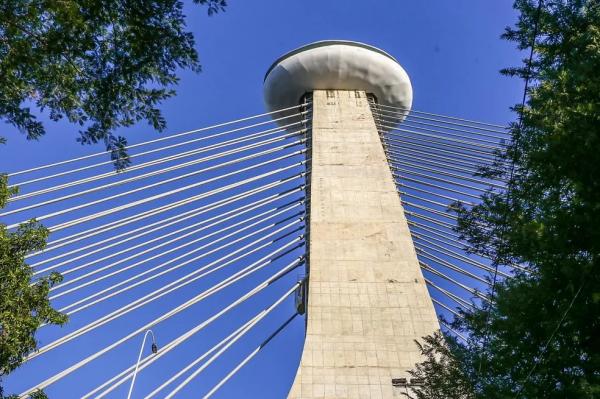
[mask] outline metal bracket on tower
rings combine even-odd
[[[295,292],[295,304],[297,313],[301,315],[305,314],[307,305],[307,279],[303,278],[300,282],[300,284]]]

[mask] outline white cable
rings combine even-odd
[[[29,265],[32,268],[36,267],[78,252],[86,251],[85,253],[37,271],[33,273],[34,276],[97,253],[125,243],[159,230],[205,213],[222,206],[223,204],[217,206],[206,206],[195,209],[183,217],[179,214],[168,219],[176,219],[173,221],[161,220],[150,225],[143,226],[103,240],[84,246],[79,247],[73,250]],[[246,208],[250,207],[255,208],[292,194],[301,191],[302,187],[280,195],[273,195],[219,214],[197,223],[192,224],[178,230],[161,236],[162,239],[174,234],[181,232],[207,222],[227,215],[232,213],[241,214],[247,212]],[[90,251],[90,248],[96,247],[110,241],[116,241],[112,243]],[[139,230],[146,230],[136,234]],[[127,250],[134,249],[130,246]],[[111,256],[116,255],[112,252]],[[158,227],[152,227],[157,224]],[[118,240],[123,237],[125,238]],[[146,245],[150,242],[149,240]]]
[[[293,133],[279,138],[265,140],[260,142],[200,158],[180,164],[146,173],[103,185],[84,190],[30,205],[0,214],[0,216],[4,216],[36,208],[77,197],[87,194],[133,182],[173,171],[228,156],[273,143],[284,140],[297,134]],[[215,169],[245,160],[254,158],[296,145],[301,144],[302,140],[297,141],[252,154],[242,158],[238,158],[232,161],[219,164],[155,183],[133,190],[118,194],[119,195],[125,195],[192,176],[210,170]]]
[[[178,265],[173,267],[139,281],[132,285],[111,293],[106,296],[86,304],[66,313],[70,315],[86,309],[103,301],[113,297],[151,280],[157,278],[174,270],[182,265]],[[255,247],[246,254],[237,257],[193,278],[190,282],[196,281],[201,278],[220,270],[232,264],[239,259],[249,255],[267,247],[275,242],[277,240],[273,240]],[[207,269],[230,256],[230,253],[209,264],[191,273],[188,273],[187,277],[193,276]],[[286,248],[290,245],[301,241],[301,238],[297,238],[288,244],[279,248],[274,252],[279,252]],[[260,240],[256,240],[253,244],[262,241]],[[158,269],[158,266],[153,269]],[[62,313],[63,309],[60,310]]]
[[[440,141],[440,140],[445,141],[456,143],[463,144],[474,147],[483,149],[485,150],[478,150],[462,147],[458,147],[472,152],[485,154],[490,155],[496,150],[500,150],[501,148],[497,146],[492,146],[484,144],[474,142],[467,140],[456,139],[451,137],[446,137],[414,130],[405,129],[399,128],[383,125],[384,127],[389,128],[394,132],[399,131],[399,132],[408,133],[414,135],[428,137]],[[397,133],[388,132],[387,134],[392,135],[397,135],[401,137],[406,137],[402,135]],[[415,139],[416,140],[423,140],[421,139]],[[443,142],[441,145],[445,145]]]
[[[5,216],[17,213],[74,198],[87,194],[139,180],[208,161],[216,159],[252,148],[272,143],[284,139],[271,139],[259,144],[254,144],[240,150],[229,150],[224,154],[218,154],[209,156],[192,161],[157,170],[129,178],[95,187],[30,205],[9,211],[0,213],[0,216]],[[141,187],[113,195],[78,206],[69,209],[75,210],[141,191],[147,190],[151,188],[164,185],[174,181],[197,175],[212,170],[262,156],[304,143],[304,138],[291,143],[254,153],[250,155],[200,169],[157,182]],[[65,211],[54,212],[54,216],[65,213]],[[43,216],[38,218],[38,220],[48,216]]]
[[[25,360],[28,361],[65,343],[132,311],[138,308],[156,300],[165,295],[191,283],[199,278],[189,279],[188,278],[229,257],[246,250],[257,242],[262,241],[259,239],[228,254],[224,257],[186,275],[138,299],[129,303],[118,309],[66,335],[39,349],[35,352],[29,354]],[[229,261],[227,264],[244,257],[254,251],[250,251],[233,260]],[[276,241],[274,240],[264,245],[269,245]]]
[[[107,231],[154,215],[197,200],[199,196],[194,196],[185,201],[167,205],[148,211],[113,222],[71,235],[51,242],[51,246],[39,251],[31,253],[25,256],[27,258],[37,255],[43,254],[55,249]],[[164,221],[180,218],[180,220],[163,226],[164,227],[168,226],[183,220],[189,219],[190,217],[182,218],[182,216],[187,215],[201,209],[211,206],[216,209],[215,204],[220,203],[226,200],[222,200],[214,203],[179,214],[166,219]],[[72,251],[47,259],[31,264],[31,267],[35,267],[63,257],[75,252],[82,252],[82,246]],[[162,220],[127,232],[129,234],[139,231],[163,222]],[[88,248],[99,245],[104,242],[113,240],[124,235],[123,233],[117,237],[111,237],[101,242],[91,244],[83,248]],[[58,227],[66,228],[60,225],[50,227],[50,231],[56,231]],[[240,194],[229,198],[239,198]],[[221,178],[225,175],[221,175],[216,178]],[[216,193],[214,190],[207,193]]]
[[[492,273],[496,273],[495,269],[480,262],[476,261],[458,253],[447,248],[434,243],[426,239],[421,236],[419,240],[423,241],[429,244],[434,246],[433,248],[421,242],[417,243],[418,250],[426,254],[431,257],[439,259],[444,260],[436,256],[425,250],[435,251],[436,253],[440,253],[447,257],[454,258],[452,259],[459,260],[476,268]],[[511,277],[510,275],[501,271],[496,272],[502,276],[502,277],[507,278]]]
[[[34,275],[42,273],[81,259],[97,253],[125,243],[156,231],[161,230],[172,225],[207,212],[209,210],[205,209],[204,210],[192,213],[184,217],[177,215],[173,218],[177,219],[168,223],[163,220],[156,222],[152,225],[158,224],[158,227],[154,227],[148,230],[146,225],[119,235],[125,238],[118,241],[115,237],[111,237],[55,256],[36,263],[28,264],[33,268],[70,255],[79,252],[86,251],[85,253],[53,265],[44,269],[35,272]],[[210,218],[184,227],[161,236],[161,238],[165,238],[196,226],[232,213],[244,213],[242,210],[255,204],[251,203],[232,210],[226,211]],[[116,241],[112,243],[93,250],[89,251],[90,248],[96,247],[110,241]],[[146,230],[136,234],[139,230]],[[126,251],[133,249],[130,246]],[[257,203],[264,200],[258,200]]]
[[[483,136],[486,137],[492,137],[496,140],[489,140],[486,138],[480,138],[475,132],[466,130],[458,129],[446,126],[433,124],[411,120],[407,120],[401,125],[409,128],[432,133],[450,136],[455,138],[472,140],[494,146],[500,149],[505,149],[507,145],[506,138],[502,138],[494,136]],[[380,121],[391,122],[394,120],[385,119],[380,119]],[[462,134],[454,133],[456,132],[461,132]]]
[[[28,254],[25,258],[42,254],[50,251],[114,229],[164,212],[175,208],[239,186],[239,182],[204,193],[203,192],[202,197],[196,196],[180,201],[165,205],[128,217],[86,230],[52,241],[51,246],[39,251]],[[114,237],[119,238],[132,232],[136,232],[158,224],[185,216],[186,218],[197,211],[201,211],[212,210],[222,206],[230,204],[236,201],[270,189],[277,186],[284,184],[301,176],[303,173],[275,181],[243,192],[182,213],[173,216],[141,227],[110,238]],[[49,228],[52,232],[54,227]],[[102,244],[105,240],[99,242]]]
[[[479,298],[488,302],[490,302],[490,300],[486,295],[482,294],[476,290],[461,283],[445,274],[442,273],[422,262],[419,262],[421,269],[425,270],[454,284],[460,287],[466,291]]]
[[[406,207],[416,208],[423,211],[431,213],[437,216],[438,216],[451,220],[456,223],[456,218],[458,217],[454,214],[444,212],[433,208],[424,206],[411,202],[404,200],[401,197],[401,203],[404,208],[407,209]]]
[[[431,217],[426,216],[422,214],[416,213],[405,209],[405,214],[418,219],[424,220],[430,223],[444,227],[450,230],[453,230],[455,226],[453,225]]]
[[[451,147],[447,144],[433,141],[433,142],[423,139],[395,134],[383,135],[383,143],[388,147],[397,148],[401,151],[403,149],[408,149],[416,147],[424,149],[429,152],[436,151],[433,153],[443,153],[464,159],[473,160],[473,162],[479,162],[485,165],[487,165],[495,161],[492,153],[478,152],[478,154],[482,154],[489,155],[489,157],[474,155],[475,151],[467,152],[469,151],[462,148],[447,150],[442,149]],[[439,147],[432,147],[431,144],[432,144]]]
[[[304,160],[286,167],[270,171],[232,184],[218,189],[212,190],[211,192],[199,194],[195,196],[166,205],[164,206],[172,208],[192,202],[220,192],[228,190],[235,186],[239,186],[257,180],[306,164],[308,160]],[[173,194],[173,189],[172,191],[141,200],[117,207],[115,207],[110,210],[103,211],[54,226],[49,230],[55,231],[69,227],[117,212],[169,195]],[[240,172],[240,170],[224,175],[219,176],[213,179],[205,180],[204,183],[210,182],[221,179]],[[192,187],[186,186],[177,190],[183,191]],[[267,163],[279,161],[279,159],[275,159],[264,163]],[[297,154],[305,153],[307,150],[300,150]],[[264,166],[259,164],[252,167]],[[292,154],[285,157],[290,157],[296,154]]]
[[[187,157],[199,154],[253,140],[277,134],[285,131],[285,127],[282,128],[270,129],[250,135],[186,151],[132,166],[122,171],[112,171],[91,176],[27,193],[10,198],[8,202],[12,202],[44,194],[111,177],[120,176],[138,170]],[[256,147],[265,144],[302,134],[307,129],[300,129],[284,135],[271,139],[232,149],[222,151],[203,158],[194,159],[194,160],[172,166],[168,168],[160,169],[161,173],[196,164],[200,162],[215,159]],[[114,182],[122,184],[131,181],[136,181],[131,178]],[[145,175],[138,175],[136,180]],[[152,174],[147,174],[149,178]],[[47,204],[44,201],[42,205]]]
[[[254,320],[259,316],[257,315],[252,318],[237,329],[201,355],[192,362],[175,374],[162,384],[147,395],[146,395],[144,399],[150,399],[158,394],[162,390],[194,366],[203,360],[212,353],[221,347],[227,342],[238,334],[247,326]],[[149,360],[149,357],[145,358]]]
[[[144,331],[199,302],[209,296],[225,288],[223,284],[217,288],[209,289],[201,293],[173,309],[141,327],[130,333],[124,337],[98,351],[57,374],[51,377],[22,393],[19,397],[26,398],[36,390],[45,388],[87,364]],[[207,320],[203,323],[203,327],[209,324],[228,311],[243,302],[250,297],[261,291],[282,275],[287,273],[291,268],[281,270],[271,277],[267,279]]]
[[[401,181],[396,180],[396,184],[401,187],[407,187],[403,182],[406,180],[423,186],[432,187],[443,191],[444,192],[450,192],[470,197],[478,201],[482,200],[479,194],[476,195],[451,188],[438,185],[425,181],[417,179],[411,178],[405,175],[399,175],[392,173],[393,177],[397,179],[401,179]]]
[[[434,304],[434,305],[438,305],[442,307],[446,310],[452,313],[454,317],[457,317],[462,319],[465,318],[456,311],[449,306],[442,302],[432,297],[431,298],[431,299]]]
[[[452,197],[442,194],[431,191],[426,190],[412,186],[407,185],[402,183],[398,183],[398,185],[406,189],[420,192],[436,197],[442,198],[447,200],[451,202],[463,202],[461,203],[471,206],[477,205],[473,202],[471,202],[464,200],[459,200],[458,198]],[[412,195],[399,191],[397,191],[401,194],[406,195]]]
[[[453,181],[446,179],[444,179],[429,175],[417,172],[403,168],[396,167],[392,167],[393,171],[397,171],[404,174],[408,174],[414,176],[422,177],[428,179],[441,182],[452,186],[456,186],[469,189],[482,194],[486,193],[486,188],[482,188]],[[401,179],[403,178],[403,176],[392,172],[392,175]],[[478,183],[482,185],[486,185],[486,183]]]
[[[463,160],[449,157],[431,152],[431,148],[427,151],[419,150],[415,148],[406,148],[407,151],[400,147],[387,145],[386,152],[394,156],[398,156],[403,157],[409,155],[409,154],[418,159],[422,160],[425,158],[428,162],[432,161],[433,156],[438,162],[440,159],[450,165],[459,165],[463,167],[476,169],[482,165],[474,161],[468,160]]]
[[[445,261],[445,260],[436,256],[429,252],[423,251],[425,250],[420,249],[419,255],[424,258],[436,263],[447,267],[452,268],[457,267],[453,263]],[[442,248],[447,248],[448,246],[460,250],[464,250],[464,247],[461,247],[442,240],[440,239],[429,236],[424,236],[437,242],[442,242],[445,246],[437,245]],[[487,271],[494,274],[494,268],[490,268],[493,270],[484,269]],[[482,256],[481,257],[489,260],[491,258]],[[483,281],[483,283],[488,284],[488,281]],[[507,274],[503,277],[509,277]],[[435,252],[440,252],[439,250]],[[506,266],[511,266],[510,264]]]
[[[192,279],[176,287],[177,289],[200,279],[206,276],[222,269],[249,255],[257,252],[271,245],[283,237],[278,237],[280,238],[269,241],[249,250],[249,252],[230,260],[212,269],[209,268],[242,251],[237,251],[226,255],[184,276]],[[111,293],[110,294],[81,306],[67,312],[69,316],[99,303],[161,276],[179,268],[184,266],[190,262],[174,266],[157,274],[151,276],[131,285]],[[299,237],[289,243],[279,248],[270,254],[279,252],[291,245],[303,239]],[[256,240],[249,245],[244,246],[245,250],[268,237],[263,237],[260,239]],[[113,319],[128,313],[129,311],[123,313],[113,312],[116,316]],[[185,281],[183,277],[173,283]],[[154,268],[150,272],[154,271],[163,265]],[[152,302],[155,298],[145,303]],[[287,233],[284,237],[292,233]],[[171,282],[169,286],[174,285]],[[208,272],[203,271],[208,269]]]
[[[265,116],[268,116],[280,112],[308,105],[308,103],[298,105],[275,111],[255,115],[235,120],[206,127],[192,130],[144,142],[123,147],[129,149],[170,139],[217,128]],[[100,152],[59,162],[44,165],[37,167],[8,174],[9,177],[44,169],[69,163],[102,155],[110,154],[109,150]]]
[[[177,265],[158,273],[132,284],[128,285],[124,288],[108,294],[107,293],[119,287],[127,284],[135,280],[162,268],[173,262],[166,262],[145,271],[120,282],[79,300],[58,310],[61,312],[65,312],[69,315],[76,313],[98,303],[111,298],[122,293],[168,273],[189,264],[189,262]],[[101,298],[72,310],[71,309],[101,295]],[[254,241],[252,244],[253,245],[271,236],[269,235]],[[221,257],[220,261],[231,255],[227,253],[227,256]],[[255,249],[260,249],[264,247],[263,244]],[[269,246],[272,242],[267,243]]]
[[[433,234],[438,237],[442,237],[443,239],[425,235],[424,236],[446,245],[451,246],[462,251],[466,247],[472,248],[472,246],[466,242],[460,240],[458,235],[429,226],[412,221],[408,221],[409,226],[412,226],[418,229],[426,230],[429,234]],[[525,272],[529,272],[527,269],[515,263],[511,263],[506,266]],[[497,272],[492,268],[486,269],[486,271],[494,273]],[[480,257],[491,260],[490,256],[479,255]],[[503,274],[503,277],[511,277],[507,274]],[[454,238],[454,240],[449,239],[446,235]],[[459,242],[462,245],[458,245]],[[502,273],[501,271],[497,273]]]
[[[165,399],[171,399],[182,389],[199,374],[210,365],[223,353],[231,346],[247,333],[250,329],[265,317],[280,304],[300,286],[300,283],[296,283],[282,296],[270,306],[262,311],[255,320],[251,323],[235,337],[229,341],[222,347],[204,363],[167,395],[166,394]]]
[[[469,342],[468,341],[467,338],[452,328],[442,320],[439,320],[440,324],[445,327],[448,331],[452,333],[462,340],[465,344]]]
[[[432,260],[438,264],[457,273],[467,276],[480,282],[484,284],[488,284],[488,282],[483,278],[460,267],[456,266],[449,262],[442,262],[436,261],[428,256],[423,254],[424,253],[419,252],[419,255],[430,260]],[[420,238],[412,233],[410,237]],[[432,266],[428,264],[428,267],[434,268]]]
[[[411,162],[422,162],[426,165],[435,167],[439,167],[459,172],[468,174],[472,176],[478,173],[479,171],[473,167],[469,168],[466,168],[462,166],[458,166],[455,164],[451,164],[440,162],[436,160],[428,159],[424,162],[423,158],[414,155],[409,153],[398,154],[396,151],[387,151],[390,153],[389,160],[392,163],[407,159]],[[499,179],[493,179],[496,180],[501,180]]]
[[[147,263],[153,260],[200,241],[204,240],[209,237],[235,227],[236,226],[228,226],[220,230],[185,243],[176,247],[144,259],[92,280],[81,284],[57,294],[50,296],[51,300],[55,299],[121,273]],[[278,212],[278,213],[238,230],[217,239],[176,257],[152,269],[161,268],[178,260],[195,253],[237,234],[280,214],[284,212]],[[213,253],[217,252],[234,244],[257,234],[277,225],[279,223],[274,223],[269,225],[240,238],[236,239],[187,261],[175,268],[176,269],[192,262],[203,258]],[[103,267],[68,281],[53,288],[62,288],[88,277],[92,276],[100,272],[114,267],[118,265],[150,251],[146,250]],[[263,240],[273,234],[262,237]],[[242,224],[242,221],[236,225]],[[147,274],[145,271],[142,275]]]
[[[198,182],[139,200],[130,202],[124,205],[113,207],[110,209],[80,218],[55,226],[53,231],[72,226],[126,209],[187,190],[249,170],[301,154],[306,152],[306,150],[300,150],[292,153],[263,162],[212,178]],[[133,190],[130,191],[83,204],[63,210],[44,215],[36,218],[39,221],[66,213],[101,202],[111,199],[120,197],[122,195],[130,194]],[[280,168],[268,173],[273,174],[307,163],[306,161],[302,161],[284,168]],[[19,222],[6,227],[8,229],[17,228],[22,222]]]
[[[301,173],[287,178],[281,179],[275,182],[262,187],[257,188],[255,192],[247,192],[250,194],[255,194],[256,192],[263,191],[290,181],[296,179],[300,176],[300,177],[305,175],[305,171]],[[219,192],[248,183],[248,181],[242,181],[213,191]],[[203,198],[214,194],[216,192],[209,192],[195,197],[201,197]],[[258,180],[261,176],[253,178],[250,180]],[[221,200],[214,203],[222,202],[226,200]],[[236,199],[234,195],[231,199]],[[193,196],[191,199],[192,200],[196,199]],[[243,193],[239,195],[245,195]]]
[[[186,340],[205,327],[204,321],[165,345],[161,349],[155,356],[145,358],[141,361],[140,370],[142,370],[156,361],[173,349],[178,345]],[[129,377],[121,378],[134,371],[134,364],[96,388],[82,397],[84,399],[94,395],[106,387],[110,386],[109,391],[103,393],[105,394],[116,388],[115,381],[122,378],[118,383],[119,385],[127,381]],[[262,258],[235,274],[235,282],[271,264],[274,260],[269,258],[278,251],[275,251],[270,254]],[[303,263],[301,258],[290,263],[281,270],[292,269]],[[234,278],[234,275],[229,278]]]
[[[203,396],[203,399],[208,399],[219,389],[236,373],[256,355],[261,349],[261,347],[258,347],[253,351],[245,358],[232,370],[210,390],[207,394]]]
[[[451,231],[446,231],[421,223],[417,222],[410,220],[412,221],[408,221],[408,224],[420,229],[426,230],[433,234],[434,234],[440,237],[443,237],[449,240],[446,236],[452,237],[455,242],[461,242],[459,235]],[[464,245],[468,245],[465,242]]]
[[[283,179],[283,180],[260,187],[229,198],[224,199],[192,210],[163,220],[160,220],[151,224],[132,230],[131,232],[135,232],[158,224],[160,226],[140,234],[140,236],[163,228],[169,225],[177,223],[204,213],[235,202],[282,184],[287,183],[290,179]],[[298,186],[296,187],[285,191],[281,193],[273,194],[255,202],[257,203],[267,201],[271,202],[280,198],[282,198],[292,194],[302,192],[305,186]],[[113,239],[113,237],[91,244],[89,247],[102,244]],[[128,235],[130,232],[126,232],[116,236],[115,239]],[[172,219],[176,219],[166,225],[161,225],[161,223]],[[180,219],[175,218],[185,215],[186,216]],[[78,250],[70,251],[71,252],[78,252]]]
[[[456,180],[461,180],[475,183],[480,184],[484,184],[493,187],[501,189],[505,189],[507,186],[494,183],[495,180],[489,179],[471,177],[449,172],[439,169],[433,167],[423,166],[413,162],[407,161],[396,161],[393,163],[400,165],[404,167],[415,169],[421,171],[429,172],[435,175],[449,177]]]
[[[474,306],[459,296],[453,293],[438,286],[430,280],[428,280],[425,276],[424,278],[426,284],[434,288],[439,291],[443,294],[448,298],[451,299],[461,307],[466,307],[474,310]]]
[[[450,204],[432,200],[425,198],[421,196],[415,195],[404,191],[398,190],[397,192],[400,194],[402,202],[406,202],[405,201],[403,197],[407,197],[415,199],[422,202],[426,202],[430,204],[442,207],[443,209],[456,211],[458,209]],[[409,202],[408,205],[412,205]]]
[[[422,111],[419,111],[402,107],[393,106],[381,104],[378,104],[375,106],[380,107],[402,110],[404,112],[408,112],[439,117],[448,119],[483,125],[488,126],[496,127],[502,129],[507,129],[507,127],[505,126],[478,121],[460,118],[454,117],[438,114],[430,113]]]
[[[50,296],[51,301],[55,299],[108,278],[139,266],[144,265],[153,260],[164,256],[183,248],[204,240],[210,237],[244,224],[247,221],[242,221],[235,224],[228,226],[165,251],[121,268],[117,270],[54,295]],[[52,291],[71,285],[77,282],[123,263],[175,241],[179,239],[177,236],[176,239],[170,241],[135,254],[77,277],[66,282],[55,286],[49,290]],[[199,252],[210,246],[225,240],[239,233],[249,229],[286,211],[286,209],[264,218],[217,239],[195,248],[188,252],[171,259],[161,266],[164,266],[194,253]],[[192,259],[188,260],[186,264],[192,261],[200,259],[230,246],[249,237],[258,234],[278,224],[273,223],[240,238],[230,241],[223,245],[207,252],[203,253],[199,256]]]
[[[424,120],[432,122],[441,123],[445,126],[446,125],[463,127],[476,130],[471,133],[484,135],[484,134],[476,131],[483,131],[497,133],[507,138],[510,136],[510,131],[508,130],[508,126],[504,127],[504,131],[493,129],[485,128],[478,126],[455,122],[447,120],[441,120],[423,116],[410,112],[410,110],[406,111],[387,110],[375,107],[372,111],[373,115],[380,116],[380,112],[393,118],[400,123],[404,123],[406,121],[411,121],[415,119],[420,120]],[[493,137],[503,139],[503,137],[493,136],[489,135],[489,137]],[[404,121],[400,119],[405,118]]]
[[[209,398],[233,376],[253,358],[257,354],[278,334],[299,314],[295,311],[294,314],[277,329],[265,340],[253,351],[248,355],[232,370],[211,389],[204,397],[205,399]]]
[[[293,116],[303,116],[304,112],[293,115],[234,129],[219,133],[166,146],[132,155],[131,158],[142,156],[157,152],[162,151],[205,140],[241,131],[270,123]],[[12,184],[10,187],[18,186],[19,187],[33,183],[50,179],[94,168],[115,162],[112,160],[102,162],[61,172],[54,174],[41,177],[18,183]],[[306,119],[281,126],[280,126],[244,136],[245,137],[260,137],[260,134],[271,134],[283,131],[293,126],[300,124],[305,123]],[[198,149],[187,151],[167,157],[158,159],[169,158],[175,156],[181,157],[191,155]],[[140,165],[134,165],[119,171],[113,171],[106,175],[125,173],[129,171],[133,168]],[[214,147],[225,142],[210,145]],[[234,141],[240,138],[236,138],[228,141]]]
[[[440,120],[416,115],[410,115],[405,113],[401,114],[392,111],[380,109],[375,111],[373,114],[377,116],[391,117],[394,120],[399,120],[398,115],[407,118],[402,123],[408,122],[421,124],[429,126],[438,127],[451,130],[464,132],[469,134],[474,135],[502,140],[509,138],[509,131],[501,131],[453,122]],[[452,128],[446,125],[456,126],[501,134],[503,137],[488,134],[477,131],[467,131],[463,129]],[[444,125],[439,125],[416,121],[412,119],[423,120],[434,122],[441,123]]]

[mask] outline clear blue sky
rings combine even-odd
[[[503,67],[516,65],[522,56],[512,45],[498,38],[505,27],[517,18],[510,1],[444,1],[410,2],[393,0],[373,2],[348,0],[344,1],[231,1],[226,12],[209,18],[203,8],[189,4],[186,8],[189,28],[194,32],[203,69],[199,75],[183,70],[177,96],[160,106],[168,123],[168,133],[188,130],[263,112],[262,85],[264,73],[273,61],[287,51],[316,40],[341,39],[361,41],[381,48],[396,57],[411,77],[414,93],[414,109],[502,124],[514,119],[509,107],[521,100],[523,82],[501,76],[498,71]],[[250,364],[241,371],[232,383],[221,389],[216,397],[231,398],[283,398],[289,388],[297,367],[302,346],[304,322],[298,318]],[[38,142],[28,142],[12,127],[3,124],[1,135],[7,137],[9,143],[0,149],[0,171],[11,172],[101,150],[82,146],[75,142],[77,128],[70,124],[46,122],[47,135]],[[85,392],[97,375],[112,376],[111,366],[120,362],[124,365],[132,362],[137,354],[140,337],[129,348],[98,366],[47,390],[52,398],[71,398]],[[41,364],[19,370],[5,380],[8,393],[29,387],[39,370],[54,368],[54,364]],[[224,362],[196,381],[181,397],[194,397],[204,392],[235,363]],[[176,370],[180,357],[168,357],[170,364],[150,369],[139,377],[137,384],[144,387]],[[132,143],[154,138],[158,135],[144,124],[117,133],[126,135]],[[73,347],[63,366],[83,352],[88,343]],[[241,355],[252,348],[261,340],[260,330],[255,341],[239,346]],[[282,311],[270,325],[275,326],[290,314]],[[180,319],[179,323],[188,328],[192,325],[189,319]],[[192,345],[186,349],[192,359],[196,347]],[[206,339],[219,337],[216,328]],[[126,391],[120,390],[111,397],[123,397]],[[198,322],[211,313],[198,313]],[[165,331],[162,336],[174,336],[176,332]]]

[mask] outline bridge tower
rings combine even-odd
[[[310,152],[308,299],[306,337],[300,365],[288,398],[400,398],[404,389],[393,385],[392,379],[409,378],[407,371],[421,358],[414,341],[440,327],[421,272],[405,216],[371,109],[376,104],[387,105],[409,110],[412,103],[412,87],[408,76],[394,57],[379,49],[362,43],[343,41],[320,41],[297,49],[276,60],[265,76],[264,89],[266,105],[272,110],[293,106],[306,99],[312,114]]]

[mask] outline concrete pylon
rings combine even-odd
[[[392,379],[408,377],[407,373],[421,358],[414,341],[440,328],[420,269],[404,213],[367,98],[367,92],[378,92],[385,99],[385,82],[374,88],[371,81],[357,81],[355,90],[337,89],[334,81],[329,89],[320,89],[316,83],[304,90],[312,92],[311,175],[309,227],[309,286],[306,338],[299,369],[288,397],[292,399],[333,398],[387,398],[402,397],[403,388],[393,386]],[[278,95],[277,80],[267,74],[265,85],[267,104],[271,95]],[[412,101],[411,92],[388,94],[387,101],[394,95]],[[340,65],[350,60],[336,49],[333,53],[341,54]],[[274,75],[288,76],[292,67],[284,70]],[[379,55],[388,62],[390,56],[380,51]],[[302,51],[296,51],[291,57],[302,56]],[[374,53],[368,45],[361,49]]]

